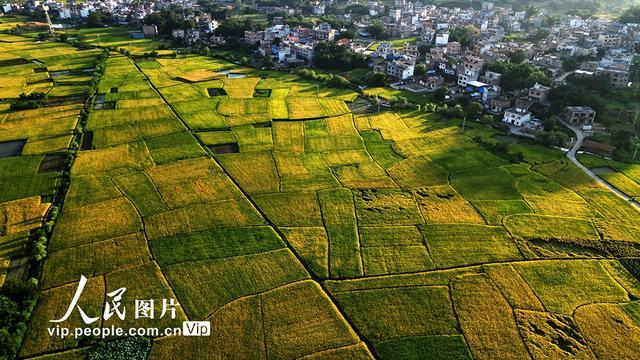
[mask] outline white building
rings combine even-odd
[[[436,40],[435,42],[436,46],[441,47],[447,46],[447,45],[449,41],[449,33],[445,32],[446,33],[441,33],[436,36]]]
[[[392,20],[396,22],[400,21],[402,12],[401,9],[393,9],[389,10],[389,16]]]
[[[70,9],[61,9],[58,14],[59,18],[62,19],[70,19],[71,17],[71,13]]]
[[[506,110],[503,118],[502,122],[520,127],[524,125],[527,122],[531,120],[531,112],[523,109],[517,108],[511,108]]]
[[[457,84],[463,87],[467,86],[468,83],[472,81],[476,81],[479,79],[479,75],[478,71],[475,70],[470,68],[465,68],[464,71],[458,74],[458,80]]]
[[[306,44],[294,44],[294,48],[295,52],[297,58],[306,60],[307,61],[312,61],[314,52],[314,50],[313,46]]]
[[[406,62],[392,61],[387,64],[387,75],[403,80],[404,80],[414,75],[414,65]]]

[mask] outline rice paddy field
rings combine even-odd
[[[403,110],[353,115],[347,106],[358,95],[350,90],[327,88],[289,74],[260,72],[215,59],[191,55],[135,62],[124,55],[111,53],[87,112],[85,135],[70,172],[70,185],[51,236],[40,282],[41,296],[30,319],[19,354],[21,358],[76,359],[95,349],[96,338],[61,339],[48,335],[49,320],[62,317],[82,274],[88,278],[80,306],[95,315],[104,310],[104,292],[126,287],[123,304],[133,311],[133,298],[176,299],[175,318],[141,319],[112,317],[91,326],[176,327],[186,320],[211,322],[211,337],[152,335],[147,359],[201,358],[290,359],[495,359],[636,358],[640,356],[639,273],[640,212],[585,175],[558,152],[520,145],[533,155],[516,164],[476,143],[473,137],[497,135],[495,130],[467,122],[464,132],[459,120],[448,120],[424,111]],[[22,153],[0,159],[0,278],[12,276],[5,260],[15,257],[7,245],[40,225],[58,174],[36,172],[45,156],[66,151],[82,105],[51,105],[44,111],[2,109],[0,125],[1,142],[26,140]],[[82,52],[47,43],[48,51],[30,41],[3,37],[2,57],[27,60],[0,67],[9,100],[29,89],[29,80],[40,67],[88,66],[92,50]],[[68,89],[54,78],[48,86],[54,94],[82,94],[82,88]],[[621,166],[619,172],[634,182],[634,168]],[[75,312],[65,326],[80,326],[82,322]]]

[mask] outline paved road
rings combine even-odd
[[[598,176],[585,166],[577,160],[576,156],[577,150],[581,147],[585,137],[583,131],[576,127],[572,126],[565,122],[562,122],[565,126],[572,130],[576,135],[576,140],[571,148],[566,154],[568,158],[588,175],[592,178],[608,188],[618,196],[624,199],[640,210],[640,204],[631,197],[624,193],[607,182]]]
[[[574,71],[571,71],[564,73],[560,76],[557,78],[553,80],[556,82],[564,82],[568,76],[574,73]]]

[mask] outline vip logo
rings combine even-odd
[[[182,336],[210,336],[210,321],[183,321],[183,327]]]

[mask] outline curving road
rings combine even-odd
[[[583,131],[569,124],[564,121],[561,121],[563,125],[572,130],[576,135],[576,140],[570,150],[566,154],[567,158],[575,164],[581,169],[588,175],[596,181],[600,183],[606,187],[620,197],[627,201],[640,210],[640,203],[607,182],[598,176],[585,166],[577,160],[576,156],[577,150],[581,147],[585,137]]]

